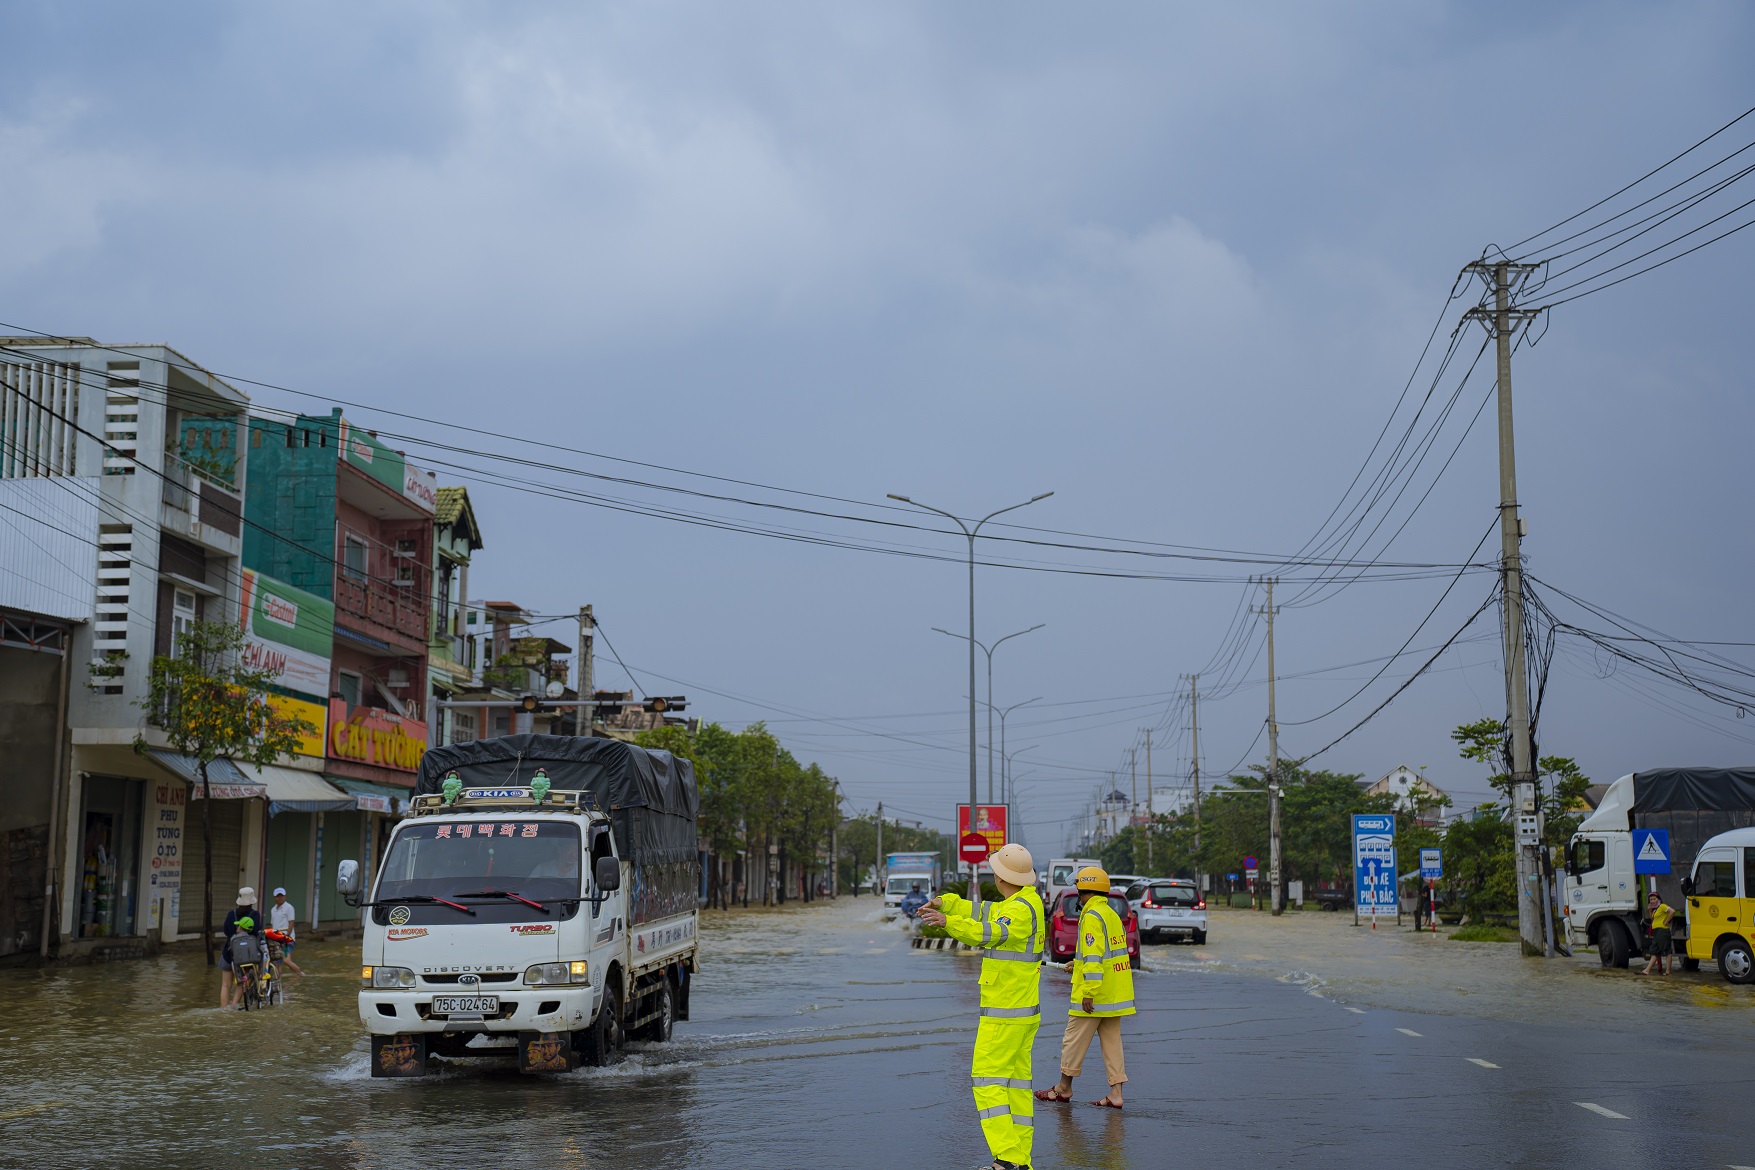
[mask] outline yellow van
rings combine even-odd
[[[1688,933],[1685,952],[1688,958],[1716,962],[1726,980],[1740,984],[1755,982],[1755,953],[1750,942],[1755,935],[1750,919],[1755,915],[1755,828],[1742,828],[1708,838],[1699,851],[1691,874],[1681,882],[1686,902]]]

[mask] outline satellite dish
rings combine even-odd
[[[564,694],[565,688],[562,682],[555,680],[549,682],[545,690],[546,696],[551,699],[558,699]]]

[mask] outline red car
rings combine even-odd
[[[1052,912],[1048,933],[1048,945],[1052,962],[1063,963],[1074,958],[1077,944],[1077,925],[1079,913],[1079,895],[1077,891],[1067,891],[1061,895]],[[1137,915],[1123,894],[1113,892],[1107,895],[1111,906],[1124,923],[1131,966],[1137,969],[1140,965],[1140,942]]]

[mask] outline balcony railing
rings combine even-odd
[[[240,537],[242,525],[242,499],[196,468],[167,453],[164,470],[163,497],[165,504],[230,537]]]
[[[423,642],[427,641],[428,606],[425,598],[415,590],[380,580],[357,576],[345,570],[337,574],[335,600],[339,611]]]

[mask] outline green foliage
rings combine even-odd
[[[1394,797],[1366,795],[1357,783],[1359,775],[1305,769],[1283,759],[1279,767],[1282,813],[1282,867],[1285,879],[1315,883],[1352,880],[1352,817],[1355,813],[1388,812],[1394,808]],[[1175,818],[1160,815],[1154,839],[1154,875],[1191,876],[1196,869],[1215,874],[1243,871],[1245,856],[1256,856],[1265,875],[1270,851],[1269,806],[1264,766],[1256,766],[1250,775],[1231,776],[1229,784],[1203,794],[1200,806],[1199,849],[1194,848],[1195,823],[1191,814]]]
[[[968,897],[968,878],[959,877],[945,882],[941,892],[954,894],[960,897]],[[1001,900],[1002,895],[997,886],[991,879],[981,881],[981,897],[984,902]]]
[[[1517,930],[1506,927],[1486,924],[1471,924],[1458,928],[1449,935],[1451,941],[1471,942],[1516,943],[1521,940]]]
[[[1513,827],[1496,804],[1490,802],[1480,806],[1475,817],[1458,821],[1449,826],[1444,838],[1445,878],[1442,885],[1453,894],[1456,902],[1470,918],[1477,921],[1486,914],[1501,913],[1516,906],[1516,870]]]

